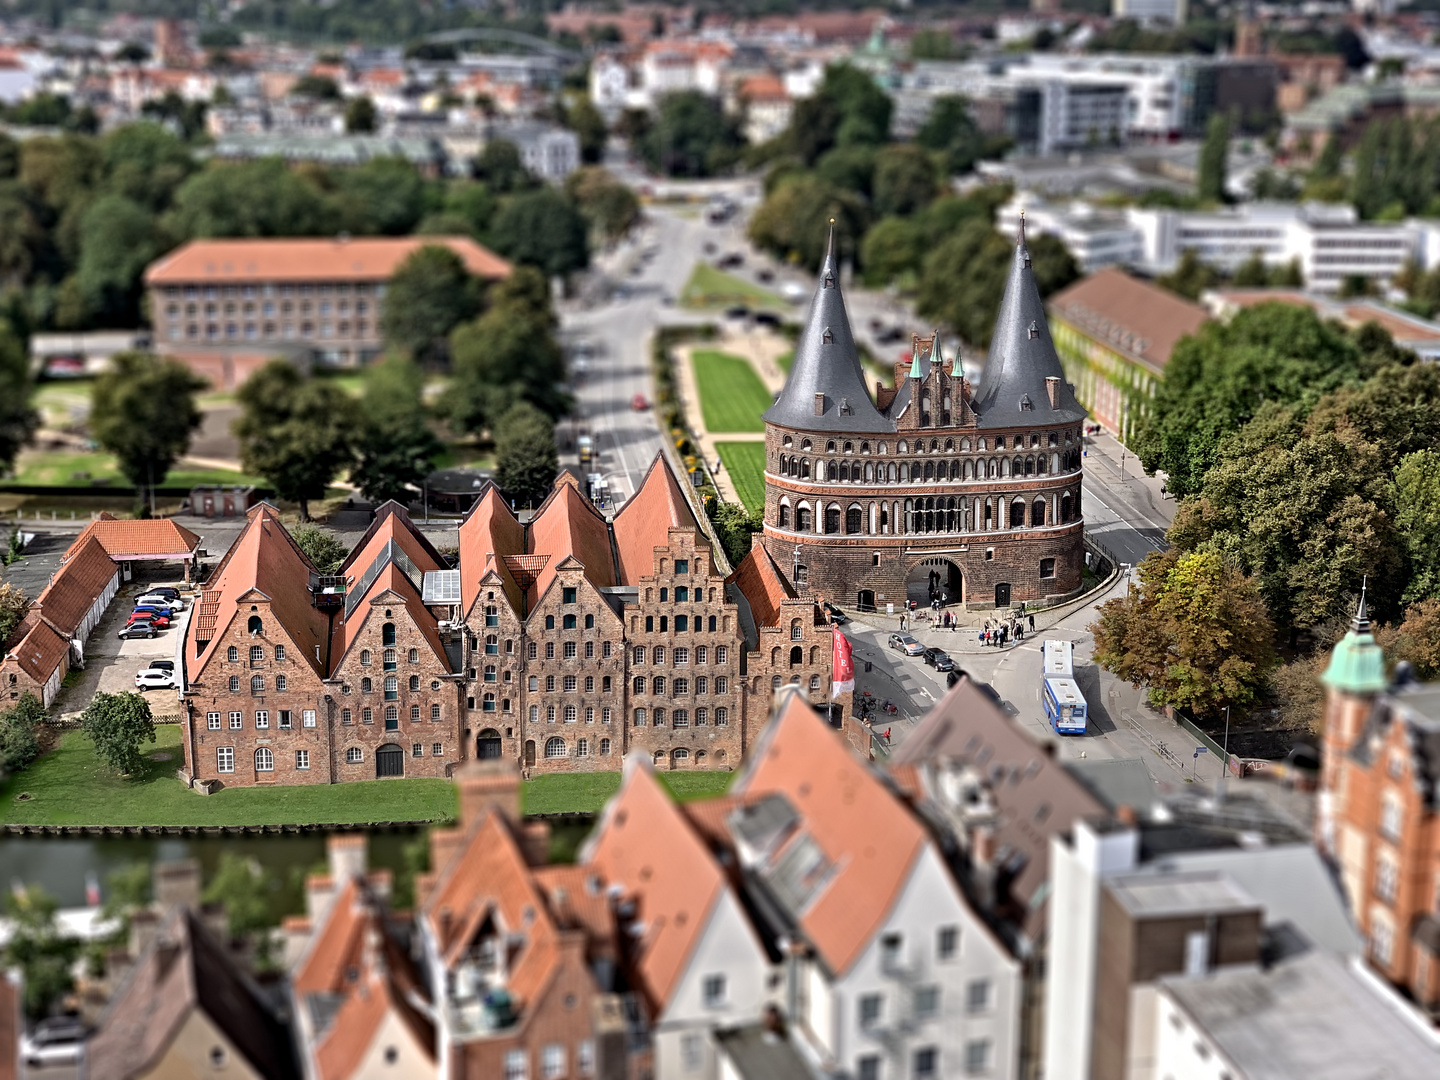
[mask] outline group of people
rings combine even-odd
[[[1034,614],[1027,616],[1018,616],[1007,619],[987,619],[978,635],[979,642],[985,646],[1003,647],[1011,641],[1023,641],[1027,628],[1032,633],[1035,628]]]

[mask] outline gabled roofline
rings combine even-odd
[[[446,561],[418,528],[410,517],[407,509],[394,499],[386,501],[375,509],[372,520],[366,531],[353,547],[335,574],[344,575],[352,566],[358,554],[363,551],[387,519],[393,516],[398,517],[405,528],[415,538],[427,555],[431,556],[438,566],[446,567]]]

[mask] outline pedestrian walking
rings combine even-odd
[[[1029,614],[1028,619],[1029,629],[1031,633],[1035,633],[1035,618],[1033,614]]]

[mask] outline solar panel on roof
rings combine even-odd
[[[425,572],[423,582],[422,599],[425,604],[455,604],[461,601],[461,585],[460,572],[457,568]]]

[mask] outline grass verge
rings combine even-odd
[[[619,788],[622,773],[617,771],[580,774],[550,774],[523,784],[523,809],[526,814],[539,814],[573,812],[598,812]],[[689,801],[724,794],[735,774],[731,772],[698,770],[693,772],[658,772],[657,776],[679,801]]]
[[[69,450],[37,451],[22,452],[16,460],[16,473],[6,483],[23,486],[36,485],[60,486],[92,491],[96,490],[94,481],[101,480],[115,486],[129,486],[129,482],[120,472],[115,458],[107,453]],[[170,471],[163,480],[157,479],[157,485],[173,487],[191,487],[203,483],[265,485],[263,480],[235,471],[219,469],[198,469],[181,466]]]
[[[227,788],[208,798],[186,788],[174,776],[183,763],[179,725],[156,725],[157,743],[143,747],[147,765],[136,777],[118,777],[96,758],[90,738],[77,730],[62,735],[56,749],[0,787],[0,822],[21,824],[91,826],[196,826],[355,823],[394,821],[437,821],[453,819],[457,806],[454,784],[444,779],[407,779],[299,787]],[[16,799],[24,792],[31,798]]]
[[[752,513],[760,512],[764,506],[765,492],[763,475],[765,464],[765,444],[761,442],[717,442],[716,447],[730,480],[746,509]]]
[[[731,432],[759,432],[765,430],[761,418],[773,400],[746,359],[713,350],[697,350],[691,355],[706,428],[711,434]]]
[[[752,307],[764,307],[782,310],[788,307],[780,296],[754,284],[704,263],[697,264],[681,293],[679,302],[682,307],[697,309],[717,309],[741,304]]]

